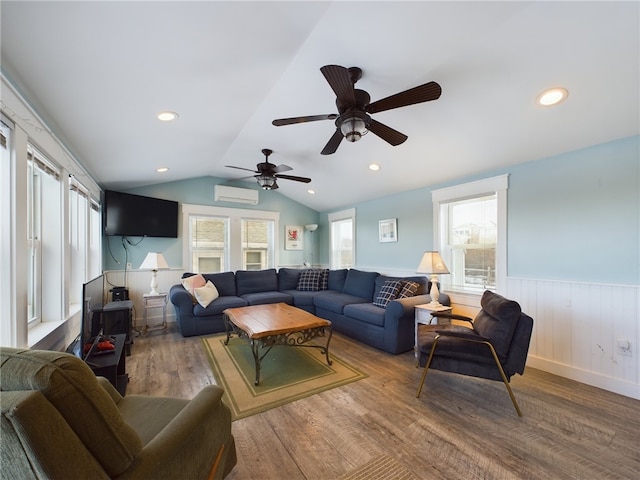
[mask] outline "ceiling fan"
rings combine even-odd
[[[326,65],[320,69],[325,78],[337,96],[336,103],[339,114],[330,114],[277,119],[271,123],[276,126],[281,126],[323,120],[335,120],[336,130],[320,154],[327,155],[335,153],[343,138],[351,142],[356,142],[365,134],[370,131],[395,147],[407,140],[407,136],[371,118],[369,114],[375,113],[438,99],[441,94],[441,86],[435,82],[430,82],[382,99],[370,104],[370,95],[365,91],[353,88],[355,84],[362,76],[362,70],[357,67],[346,68],[338,65]]]
[[[289,171],[293,169],[286,165],[276,165],[269,162],[268,157],[274,152],[269,149],[262,149],[262,152],[265,156],[265,161],[257,164],[255,171],[246,168],[228,165],[225,167],[249,171],[254,173],[257,175],[253,175],[256,179],[258,184],[265,190],[274,190],[279,188],[276,181],[279,179],[284,179],[307,183],[311,182],[311,178],[288,175],[284,175],[279,172]]]

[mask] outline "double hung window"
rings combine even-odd
[[[59,168],[30,145],[27,151],[27,241],[28,245],[27,286],[27,311],[29,327],[45,320],[62,318],[62,295],[63,275],[62,260],[63,256],[62,241],[63,234],[62,227],[62,194]]]
[[[275,267],[278,224],[279,213],[272,212],[193,205],[183,205],[183,217],[189,220],[182,223],[188,227],[184,233],[184,238],[188,238],[188,248],[185,248],[185,265],[189,265],[190,271],[197,273],[210,273],[239,270],[258,270]]]
[[[91,198],[89,191],[74,177],[69,177],[69,236],[70,260],[69,299],[70,303],[81,303],[82,284],[100,275],[101,271],[101,219],[99,203]]]
[[[434,246],[440,252],[451,275],[441,275],[440,279],[444,287],[450,290],[471,293],[482,293],[485,289],[498,290],[506,279],[506,192],[508,184],[507,175],[433,191],[432,195],[434,208]]]
[[[331,213],[328,216],[330,227],[330,265],[332,269],[350,268],[354,266],[356,258],[355,239],[355,208],[343,211]]]

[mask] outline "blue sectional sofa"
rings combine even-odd
[[[393,354],[401,353],[412,349],[414,345],[414,306],[432,301],[427,292],[430,285],[426,278],[421,276],[398,278],[355,269],[325,270],[305,270],[289,268],[244,271],[202,274],[205,281],[211,281],[220,295],[204,308],[181,283],[171,287],[169,297],[175,309],[177,323],[182,336],[202,335],[226,331],[222,312],[227,308],[282,302],[298,307],[332,322],[334,331],[342,333],[366,344]],[[404,287],[416,289],[412,296],[404,298],[394,298],[395,286],[399,291]],[[449,296],[440,293],[439,301],[446,306],[450,304]],[[316,279],[318,284],[309,283],[309,279]],[[195,274],[185,273],[183,279]]]

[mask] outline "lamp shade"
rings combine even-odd
[[[169,267],[165,259],[161,253],[155,252],[149,252],[142,263],[140,267],[141,270],[151,270],[168,269]]]
[[[425,251],[417,269],[417,273],[434,274],[448,274],[450,273],[445,264],[439,252],[435,251]]]
[[[318,229],[318,224],[307,224],[309,225],[305,225],[305,229],[308,231],[313,232]]]

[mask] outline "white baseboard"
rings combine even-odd
[[[640,400],[640,386],[636,384],[619,379],[584,370],[568,365],[529,355],[527,359],[527,366],[586,384],[625,396]]]

